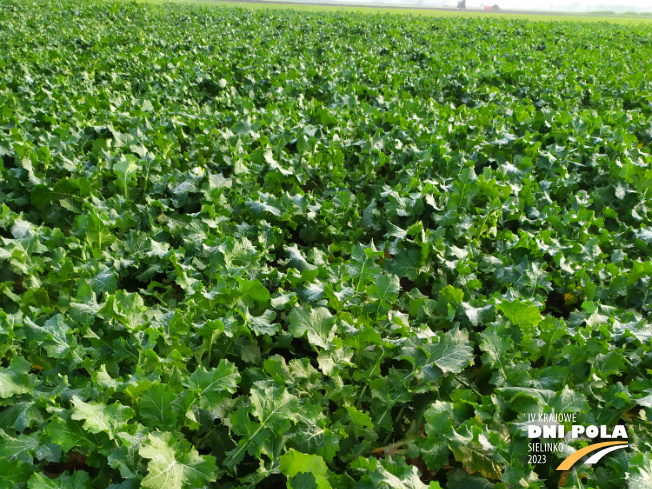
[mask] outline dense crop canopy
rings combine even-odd
[[[652,291],[652,30],[648,27],[507,20],[328,14],[76,1],[0,0],[0,460],[1,488],[168,489],[247,487],[336,488],[456,488],[651,487]],[[574,442],[531,466],[524,426],[529,414],[573,412],[583,424],[626,425],[630,446],[572,472],[555,472],[556,465],[583,442]]]

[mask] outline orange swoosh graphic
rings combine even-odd
[[[600,449],[605,447],[617,445],[624,445],[629,443],[626,441],[614,441],[612,442],[604,442],[591,445],[588,446],[576,451],[568,457],[558,466],[556,470],[560,471],[569,470],[579,459],[588,454],[592,452]]]

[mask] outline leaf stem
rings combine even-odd
[[[359,409],[361,406],[362,399],[368,387],[369,382],[369,378],[365,382],[363,387],[358,397],[356,404],[356,405]],[[378,357],[377,361],[376,362],[371,369],[370,368],[369,375],[371,376],[380,362],[384,356],[384,348],[383,348],[381,353]]]
[[[365,261],[363,262],[358,281],[355,291],[356,295],[358,293],[362,280],[367,260],[367,259],[365,256]]]
[[[402,419],[405,409],[405,404],[402,404],[400,408],[398,413],[393,422],[393,425],[395,425]],[[394,432],[394,431],[388,433],[382,443],[383,446],[387,445],[387,444],[390,440]]]
[[[482,395],[474,386],[470,385],[465,381],[458,375],[455,375],[455,379],[466,387],[468,388],[474,393],[482,399]],[[502,372],[502,368],[501,366],[501,370]],[[503,371],[503,375],[505,375],[504,373]]]

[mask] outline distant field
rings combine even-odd
[[[464,11],[452,9],[434,8],[421,7],[421,8],[349,5],[334,5],[311,3],[304,3],[299,0],[278,1],[196,0],[137,0],[147,3],[161,4],[172,3],[191,3],[248,8],[253,9],[289,9],[298,11],[321,12],[351,12],[371,14],[390,14],[435,17],[502,18],[521,19],[533,21],[567,21],[590,22],[607,22],[627,24],[652,24],[652,14],[638,14],[634,13],[618,14],[607,12],[598,12],[579,14],[533,12],[513,11],[486,12],[468,9]]]

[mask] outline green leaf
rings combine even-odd
[[[110,466],[119,470],[122,477],[128,479],[137,478],[142,466],[143,461],[138,452],[143,444],[147,441],[148,429],[141,425],[133,425],[129,428],[135,427],[134,434],[124,432],[120,432],[117,437],[120,446],[108,455],[107,461]]]
[[[647,489],[652,487],[652,458],[649,453],[640,453],[632,457],[629,463],[630,475],[628,489]]]
[[[36,380],[35,376],[28,374],[31,368],[30,363],[20,356],[15,356],[8,368],[0,368],[0,398],[7,398],[29,392],[34,384]]]
[[[98,443],[95,435],[83,429],[80,423],[70,419],[70,413],[62,413],[57,417],[49,422],[46,429],[47,434],[60,446],[64,452],[68,452],[74,448],[85,450],[90,450],[96,447]]]
[[[299,409],[298,401],[296,397],[288,393],[286,389],[265,383],[257,382],[252,390],[250,396],[252,408],[252,413],[264,426],[276,431],[288,426],[287,421],[289,420],[296,421]]]
[[[541,412],[541,408],[548,407],[544,412],[579,412],[589,410],[585,395],[574,391],[565,385],[561,393],[546,389],[540,389],[521,387],[509,387],[496,389],[497,394],[498,393],[510,402],[512,408],[517,412]]]
[[[480,191],[477,181],[477,177],[473,168],[465,167],[460,173],[459,178],[454,181],[452,194],[450,197],[450,206],[454,208],[457,207],[466,207],[477,193]]]
[[[488,479],[500,480],[502,473],[502,467],[494,459],[499,452],[498,447],[492,445],[488,437],[484,434],[482,429],[478,427],[474,427],[465,433],[461,433],[454,430],[450,443],[450,448],[453,453],[455,460],[462,464],[467,473],[472,474],[477,472]]]
[[[480,307],[474,307],[467,302],[462,302],[461,305],[464,313],[474,327],[481,326],[483,325],[493,318],[494,314],[494,306],[490,304]]]
[[[300,271],[309,270],[313,270],[317,268],[316,266],[309,263],[306,259],[301,251],[296,245],[291,246],[285,246],[284,250],[288,258],[288,265],[295,268]]]
[[[45,418],[37,403],[33,401],[17,402],[12,405],[4,407],[0,412],[0,427],[7,429],[12,428],[19,432],[24,432],[26,428],[34,426],[43,422]]]
[[[138,411],[144,422],[148,426],[153,429],[158,429],[164,431],[171,431],[175,428],[177,421],[177,414],[173,408],[173,402],[178,398],[178,394],[169,386],[161,384],[155,384],[145,391],[138,400]]]
[[[480,344],[480,348],[485,352],[484,359],[489,365],[498,366],[498,368],[502,368],[505,362],[509,362],[508,353],[513,346],[513,342],[510,337],[505,334],[501,334],[494,328],[488,328],[480,334],[481,339]]]
[[[229,418],[234,433],[242,437],[235,449],[230,452],[225,463],[228,467],[233,467],[241,461],[246,451],[254,456],[259,457],[265,448],[265,444],[269,439],[284,436],[290,428],[292,424],[297,422],[300,416],[300,409],[298,399],[289,393],[285,388],[279,387],[268,382],[256,382],[251,390],[250,397],[251,405],[247,408],[240,408]],[[257,421],[252,421],[252,417]]]
[[[91,489],[91,477],[86,471],[77,470],[71,475],[65,472],[53,479],[47,477],[38,472],[33,474],[28,481],[27,484],[28,489]]]
[[[274,311],[267,309],[261,316],[252,316],[247,309],[245,313],[246,324],[251,330],[251,331],[260,336],[268,334],[267,335],[273,336],[279,331],[279,324],[273,322],[276,318],[276,314]],[[274,301],[272,298],[272,305],[274,308]]]
[[[374,246],[366,247],[357,243],[353,249],[350,261],[347,268],[349,273],[354,280],[354,284],[357,292],[361,286],[372,281],[380,272],[380,268],[376,262],[384,253],[377,250]]]
[[[103,292],[114,293],[117,287],[117,281],[115,277],[114,273],[109,267],[104,267],[91,279],[90,284],[93,291],[98,294]]]
[[[448,474],[447,478],[446,489],[493,489],[497,485],[478,475],[470,475],[460,469],[458,469]]]
[[[5,457],[0,457],[0,473],[6,476],[10,474],[11,478],[0,480],[0,489],[14,489],[17,487],[24,487],[22,484],[26,482],[34,472],[30,465],[19,460],[14,460],[10,461]]]
[[[286,486],[290,489],[317,489],[317,483],[315,477],[311,473],[301,472],[296,475],[288,479]]]
[[[361,428],[368,428],[373,429],[374,427],[373,423],[370,417],[366,412],[357,410],[354,406],[345,406],[346,409],[350,417],[352,422],[356,425]]]
[[[435,401],[424,413],[425,424],[424,428],[428,438],[421,443],[421,450],[423,458],[429,468],[434,470],[438,470],[444,465],[448,463],[450,451],[448,447],[448,436],[452,433],[454,426],[451,414],[453,407],[451,403],[439,401]]]
[[[543,319],[537,306],[517,301],[505,301],[497,305],[498,310],[502,311],[513,325],[523,327],[530,327],[535,326],[540,323]]]
[[[280,457],[280,463],[279,470],[289,479],[300,473],[307,473],[313,475],[318,489],[330,489],[331,486],[327,478],[328,469],[323,458],[317,455],[310,455],[304,454],[293,449],[291,449]],[[304,489],[292,486],[288,479],[287,487],[290,489]]]
[[[402,229],[388,221],[387,220],[385,224],[388,232],[384,235],[390,238],[394,238],[403,239],[407,236],[406,230]]]
[[[133,330],[142,328],[145,321],[143,315],[147,308],[141,295],[137,293],[130,293],[120,289],[113,295],[109,295],[98,312],[117,321],[129,329]]]
[[[418,470],[415,466],[395,462],[387,460],[382,460],[370,474],[369,479],[374,488],[383,489],[428,489],[429,486],[421,481]]]
[[[234,303],[241,302],[247,307],[255,307],[257,304],[264,305],[270,300],[270,294],[268,289],[263,286],[259,280],[250,281],[236,277],[238,284],[238,290],[234,299]]]
[[[32,459],[36,450],[39,446],[38,434],[31,434],[29,435],[23,434],[16,437],[12,437],[0,429],[0,457],[6,457],[9,461],[18,460],[25,462],[32,463]]]
[[[378,302],[378,309],[383,305],[388,305],[393,303],[397,298],[400,291],[400,286],[399,279],[397,276],[389,274],[383,274],[375,280],[375,282],[368,287],[367,292],[371,298]]]
[[[117,432],[124,429],[127,422],[134,417],[134,411],[129,407],[115,403],[107,405],[100,403],[89,404],[83,401],[76,396],[73,396],[72,401],[74,407],[71,419],[76,420],[84,421],[83,427],[87,431],[94,434],[102,432],[107,433],[111,439],[114,439]]]
[[[396,255],[394,259],[386,261],[388,270],[400,278],[407,278],[411,280],[416,280],[423,269],[423,261],[420,251],[411,249],[406,251],[402,251]]]
[[[65,358],[76,346],[76,341],[72,337],[70,329],[66,323],[62,314],[56,314],[45,322],[43,327],[39,326],[28,318],[24,318],[28,328],[28,339],[38,341],[46,350],[49,356],[53,358],[60,359]]]
[[[300,338],[307,334],[308,340],[312,345],[327,349],[334,336],[335,319],[325,307],[313,308],[302,306],[293,309],[290,315],[290,322],[288,330],[295,338]]]
[[[136,176],[136,175],[139,170],[138,159],[136,156],[129,154],[122,154],[118,162],[113,165],[113,171],[117,178],[118,185],[126,192],[131,179]]]
[[[215,482],[221,473],[215,465],[215,457],[208,455],[202,456],[184,440],[180,442],[174,439],[172,433],[153,433],[148,436],[148,442],[139,449],[140,456],[151,461],[147,465],[148,473],[142,482],[142,487],[152,489],[199,489],[211,482]]]
[[[221,359],[217,368],[206,370],[203,366],[199,366],[191,376],[183,381],[183,385],[196,395],[199,400],[199,405],[204,409],[213,410],[219,407],[223,400],[232,395],[237,388],[237,385],[240,379],[240,375],[235,365],[227,360]]]
[[[464,294],[463,290],[455,288],[450,285],[448,285],[442,289],[440,293],[443,298],[447,299],[447,301],[456,306],[459,306],[462,302],[464,298]]]
[[[428,356],[427,364],[435,364],[444,374],[451,373],[459,373],[471,363],[474,357],[472,347],[468,337],[468,333],[463,332],[456,328],[450,332],[442,333],[438,336],[439,342],[427,344],[422,347]]]

